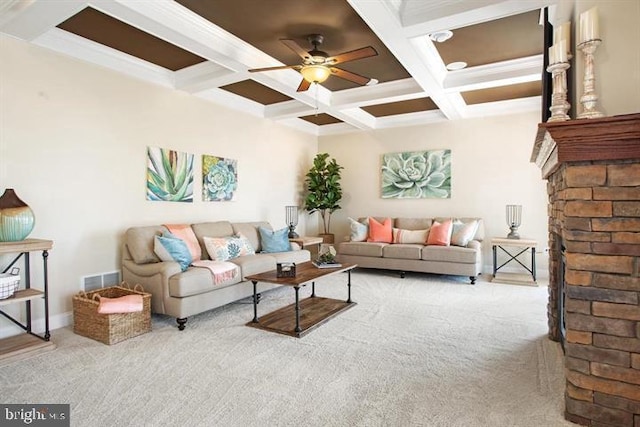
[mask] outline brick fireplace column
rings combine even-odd
[[[550,268],[548,318],[550,339],[563,342],[565,353],[565,418],[576,423],[589,426],[621,426],[640,427],[640,113],[592,120],[579,120],[540,124],[531,160],[541,167],[543,178],[548,180]]]

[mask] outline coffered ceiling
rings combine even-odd
[[[540,109],[543,41],[540,9],[554,2],[547,0],[229,0],[98,0],[94,1],[4,0],[0,4],[0,32],[148,82],[186,92],[198,97],[318,135],[422,124]],[[307,40],[309,34],[323,34],[324,42],[320,48],[331,56],[370,45],[378,52],[377,56],[338,64],[340,68],[373,79],[368,85],[361,86],[333,75],[326,81],[303,92],[296,92],[302,78],[298,71],[290,69],[250,73],[248,69],[301,64],[301,58],[279,40],[292,39],[309,51],[312,47]],[[445,30],[453,31],[453,36],[445,42],[434,41],[430,36]],[[445,65],[460,61],[468,63],[466,68],[449,71]]]

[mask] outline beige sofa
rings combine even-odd
[[[292,251],[275,253],[259,253],[262,251],[258,226],[272,229],[268,222],[251,222],[233,223],[225,221],[199,223],[191,225],[202,250],[202,259],[209,259],[203,237],[227,237],[240,233],[248,238],[257,254],[243,256],[230,260],[240,268],[240,274],[215,285],[212,273],[206,268],[190,266],[184,273],[177,261],[161,261],[154,252],[154,237],[168,230],[162,225],[129,228],[126,232],[122,253],[122,264],[123,280],[132,284],[140,283],[147,292],[151,293],[151,312],[176,317],[180,331],[184,329],[188,317],[253,295],[252,282],[244,280],[246,276],[276,269],[276,263],[289,262],[302,263],[310,260],[310,252],[292,243]],[[258,283],[258,291],[262,292],[276,286]]]
[[[483,221],[478,218],[459,218],[464,221],[472,219],[478,220],[478,227],[474,237],[465,247],[457,246],[438,246],[418,244],[381,243],[363,242],[341,242],[337,248],[337,259],[342,262],[355,263],[360,267],[364,268],[398,270],[403,278],[406,271],[453,275],[461,275],[470,277],[471,284],[475,284],[477,276],[481,273],[483,264],[481,243],[484,238],[484,228]],[[393,218],[393,228],[412,230],[422,230],[430,228],[434,220],[442,221],[444,218]]]

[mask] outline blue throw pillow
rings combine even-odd
[[[283,252],[291,250],[291,245],[288,239],[288,235],[289,229],[286,227],[282,229],[274,231],[263,227],[258,227],[261,239],[262,251],[268,253]]]
[[[180,264],[182,271],[186,270],[192,262],[192,256],[185,242],[171,233],[166,232],[161,236],[155,236],[154,251],[162,261],[175,261]]]

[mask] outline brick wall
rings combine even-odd
[[[550,339],[560,340],[557,293],[560,263],[560,246],[564,244],[566,264],[564,268],[565,316],[566,335],[565,350],[566,390],[565,396],[566,408],[565,417],[572,422],[589,426],[627,426],[640,427],[640,164],[636,161],[615,161],[566,162],[548,177],[550,255],[550,280],[548,314]]]

